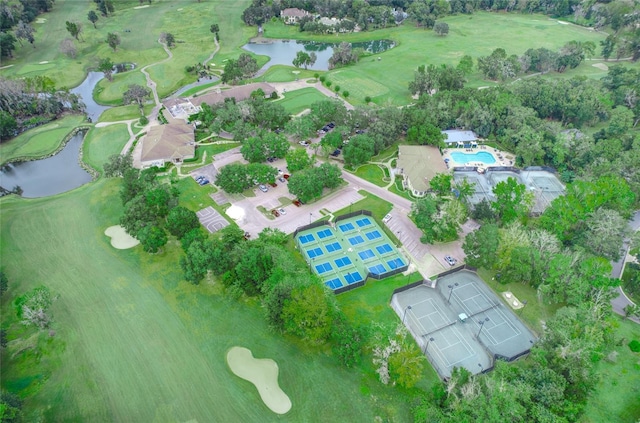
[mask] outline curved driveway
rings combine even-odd
[[[618,314],[624,316],[624,307],[635,304],[630,300],[619,286],[616,288],[617,296],[611,300],[613,311]],[[628,239],[623,244],[624,255],[621,260],[612,263],[612,272],[611,276],[614,278],[621,278],[624,266],[624,263],[628,254]],[[632,231],[638,231],[640,228],[640,211],[638,211],[629,222],[629,226]],[[640,324],[640,319],[631,317],[630,320]]]

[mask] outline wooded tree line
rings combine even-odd
[[[71,93],[68,89],[57,89],[53,81],[45,76],[34,76],[17,80],[7,79],[0,77],[0,141],[7,140],[26,130],[48,122],[55,119],[65,112],[84,112],[84,105],[76,94]]]
[[[282,9],[289,8],[297,8],[308,11],[310,14],[349,20],[357,24],[364,31],[396,25],[408,17],[418,26],[432,29],[438,19],[449,15],[462,14],[471,14],[479,10],[528,13],[541,13],[556,17],[564,17],[582,25],[600,28],[609,25],[620,35],[619,29],[629,28],[640,19],[634,12],[634,2],[597,0],[546,0],[524,1],[502,0],[378,0],[373,2],[309,1],[301,0],[253,0],[251,4],[243,13],[242,18],[247,25],[260,25],[274,17],[279,17]],[[310,17],[303,23],[314,22]]]

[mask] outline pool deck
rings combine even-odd
[[[448,159],[448,168],[463,166],[474,166],[487,168],[494,167],[513,166],[515,158],[512,154],[490,147],[486,147],[481,145],[475,148],[448,148],[443,150],[443,160]],[[470,161],[465,163],[458,162],[452,158],[451,153],[456,152],[467,154],[473,154],[481,152],[486,152],[492,155],[496,162],[492,164],[488,164],[481,162]]]

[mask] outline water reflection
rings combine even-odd
[[[259,71],[256,76],[262,75],[267,69],[274,65],[283,65],[292,66],[292,63],[298,51],[314,52],[317,57],[315,64],[307,69],[316,70],[329,70],[329,60],[333,54],[334,48],[340,43],[328,43],[309,41],[273,40],[272,42],[263,44],[255,43],[246,44],[243,49],[259,55],[265,55],[271,58]],[[395,42],[388,40],[376,40],[365,42],[351,43],[353,49],[360,48],[372,54],[376,54],[395,47]]]
[[[33,198],[49,196],[65,192],[78,187],[92,180],[91,175],[82,168],[78,163],[79,152],[84,138],[84,133],[78,133],[70,139],[62,151],[54,156],[40,160],[9,164],[0,169],[0,186],[10,190],[19,185],[23,191],[22,197]]]

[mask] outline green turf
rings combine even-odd
[[[328,99],[325,95],[321,93],[315,88],[310,87],[288,92],[284,94],[284,99],[276,101],[278,102],[276,103],[282,105],[289,114],[297,114],[309,108],[310,105],[316,102],[322,101]]]
[[[135,70],[114,75],[112,83],[105,78],[101,79],[96,86],[93,93],[94,99],[101,104],[107,105],[118,106],[123,104],[123,93],[128,90],[128,86],[135,84],[146,87],[146,77],[138,70]],[[153,97],[149,96],[149,100]]]
[[[239,56],[238,48],[251,36],[253,30],[241,25],[240,16],[250,1],[228,2],[216,1],[190,2],[155,1],[149,7],[142,9],[133,9],[137,2],[116,3],[116,13],[108,18],[100,17],[95,30],[86,17],[88,11],[95,8],[92,2],[81,2],[70,0],[57,1],[51,12],[43,15],[46,20],[44,24],[34,24],[36,30],[36,48],[26,45],[17,49],[14,59],[3,61],[3,65],[15,65],[2,71],[5,76],[28,76],[46,73],[59,86],[73,87],[81,83],[88,69],[97,65],[99,58],[109,57],[114,62],[135,62],[138,70],[121,75],[122,83],[104,94],[100,100],[112,104],[120,102],[122,88],[131,83],[144,82],[139,71],[141,67],[164,60],[168,57],[157,40],[162,32],[172,32],[178,41],[172,52],[175,56],[168,62],[151,67],[149,71],[158,84],[159,95],[164,96],[197,78],[193,75],[187,75],[184,70],[185,66],[206,59],[215,48],[209,28],[211,22],[219,22],[221,29],[222,46],[221,54],[233,57]],[[71,60],[58,51],[60,42],[69,36],[65,28],[66,20],[78,20],[85,26],[80,41],[76,43],[79,56]],[[115,53],[104,41],[108,32],[118,32],[122,42]],[[43,60],[50,63],[40,64]]]
[[[341,294],[337,296],[338,303],[350,321],[355,324],[370,327],[372,322],[389,327],[394,327],[400,322],[398,316],[389,305],[394,289],[422,279],[418,272],[407,276],[400,274],[379,281],[369,278],[364,286]],[[425,359],[425,373],[423,378],[418,385],[428,390],[438,379],[437,374]],[[365,366],[370,373],[374,371],[373,366]]]
[[[450,32],[447,37],[438,37],[433,31],[416,28],[408,24],[369,33],[365,32],[341,36],[339,40],[352,41],[362,41],[372,39],[392,39],[398,44],[395,48],[377,55],[364,57],[357,65],[333,70],[326,75],[328,79],[350,93],[349,100],[352,104],[364,104],[364,96],[370,96],[376,104],[404,104],[412,102],[407,84],[413,79],[413,71],[422,64],[456,64],[463,55],[468,54],[475,58],[490,54],[496,47],[504,48],[508,54],[522,55],[528,48],[544,47],[556,50],[570,40],[593,41],[597,44],[607,35],[572,25],[562,25],[544,15],[504,14],[477,12],[472,15],[449,16],[441,20],[449,24]],[[313,39],[331,42],[336,41],[335,35],[321,37],[297,31],[297,27],[287,26],[280,23],[269,23],[265,26],[266,36],[274,38]],[[469,77],[469,86],[479,86],[494,85],[489,81],[484,81],[477,71]],[[587,64],[583,64],[578,69],[566,72],[568,76],[578,74]]]
[[[632,352],[627,345],[633,339],[640,341],[640,325],[617,317],[613,317],[620,322],[616,332],[616,338],[621,341],[613,348],[618,354],[614,363],[604,360],[597,364],[597,369],[600,378],[595,387],[595,391],[590,398],[582,421],[592,423],[625,422],[636,422],[640,416],[640,397],[638,393],[640,389],[640,354]]]
[[[221,83],[220,81],[217,81],[202,85],[194,87],[193,87],[181,93],[181,97],[186,97],[195,96],[196,94],[206,90],[208,88],[210,88]]]
[[[112,179],[89,184],[71,192],[48,199],[27,200],[8,198],[0,200],[3,212],[0,219],[3,236],[0,242],[3,267],[11,282],[10,297],[44,282],[58,298],[52,308],[56,336],[65,347],[44,352],[52,368],[49,379],[26,404],[27,410],[39,410],[47,421],[304,421],[317,416],[336,421],[373,421],[376,414],[387,420],[408,420],[408,408],[397,391],[387,389],[356,371],[348,371],[337,364],[335,358],[268,330],[262,310],[255,302],[236,302],[219,295],[219,284],[205,281],[198,287],[184,282],[178,265],[179,249],[173,241],[158,255],[142,253],[140,246],[132,250],[113,250],[102,231],[116,223],[122,210],[118,196],[118,180]],[[292,401],[293,409],[285,416],[275,416],[262,403],[254,387],[234,376],[226,367],[225,352],[234,345],[249,347],[257,357],[273,358],[280,366],[280,384]],[[32,374],[21,366],[19,358],[3,363],[2,386],[29,387]],[[371,395],[363,396],[358,393],[363,380],[369,380]],[[11,299],[4,298],[3,309]]]
[[[378,165],[372,164],[366,164],[358,167],[354,173],[355,175],[372,183],[378,186],[383,187],[387,186],[387,182],[383,181],[384,173],[382,169]]]
[[[137,105],[128,105],[126,106],[113,107],[104,111],[99,118],[99,122],[110,122],[134,119],[139,119],[141,115],[139,109]],[[153,108],[153,104],[146,104],[143,109],[145,115],[148,116]]]
[[[115,124],[100,128],[93,127],[86,135],[83,147],[83,160],[92,167],[101,172],[104,164],[108,159],[112,155],[120,153],[122,149],[129,139],[129,134],[126,124]]]
[[[59,148],[62,141],[70,132],[84,121],[84,116],[80,115],[69,115],[57,120],[25,132],[11,140],[0,144],[0,157],[2,164],[19,158],[38,158],[53,153]]]
[[[295,81],[296,79],[301,80],[311,81],[311,83],[316,83],[314,76],[317,72],[320,76],[326,72],[320,71],[297,69],[292,66],[273,65],[260,77],[254,79],[258,81],[281,82],[286,82]],[[297,72],[299,73],[292,73]]]

